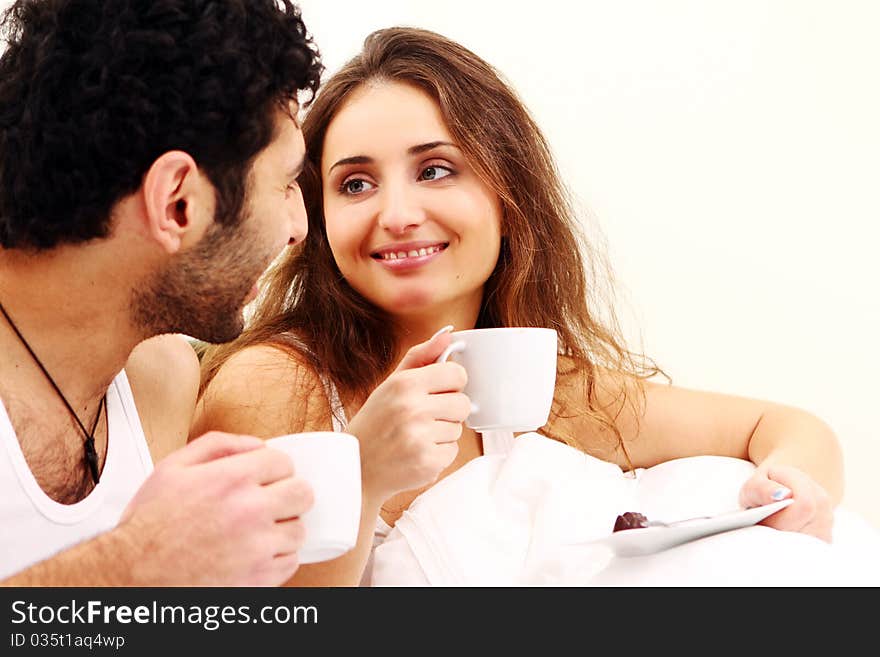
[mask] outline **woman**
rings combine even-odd
[[[478,435],[461,424],[467,414],[463,372],[452,363],[431,364],[450,340],[438,327],[546,326],[558,331],[560,352],[556,394],[550,420],[539,432],[629,470],[691,455],[716,454],[751,460],[759,466],[740,491],[740,503],[749,507],[792,496],[795,502],[766,521],[771,526],[830,539],[833,508],[842,495],[842,457],[836,437],[826,425],[806,412],[767,402],[682,389],[649,381],[660,369],[623,346],[612,310],[598,305],[607,271],[580,235],[544,137],[518,98],[489,65],[463,47],[429,31],[395,28],[370,34],[362,52],[323,85],[302,126],[309,157],[300,184],[308,213],[310,236],[273,268],[249,329],[237,342],[213,350],[204,358],[202,393],[193,434],[215,429],[269,436],[298,431],[347,427],[362,443],[364,502],[361,537],[356,549],[335,561],[300,567],[293,584],[355,584],[361,581],[374,539],[377,544],[420,492],[479,455],[508,449],[510,436]],[[427,436],[417,446],[400,436],[413,434]]]

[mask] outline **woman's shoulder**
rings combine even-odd
[[[125,366],[129,380],[150,377],[156,382],[166,382],[161,388],[167,387],[168,375],[180,376],[185,375],[188,381],[197,380],[199,369],[198,358],[192,345],[185,336],[177,334],[164,334],[147,339],[137,345],[130,354]]]
[[[253,435],[266,438],[286,433],[308,430],[326,413],[329,419],[329,405],[320,378],[303,354],[295,349],[277,343],[257,343],[243,348],[228,357],[217,370],[199,398],[190,435],[191,439],[211,429]]]
[[[272,342],[261,342],[244,347],[228,356],[217,371],[215,378],[228,379],[232,377],[237,378],[244,376],[252,380],[257,373],[260,379],[265,379],[266,376],[283,378],[295,373],[310,373],[317,377],[303,352],[285,344]]]
[[[620,440],[629,441],[632,437],[632,428],[638,424],[644,392],[644,382],[638,376],[617,368],[577,361],[569,356],[560,355],[558,362],[557,383],[554,399],[554,411],[546,429],[550,436],[583,450],[593,456],[628,467],[624,452],[620,448]]]
[[[644,388],[645,382],[642,377],[621,368],[581,362],[568,355],[559,354],[558,358],[557,373],[557,396],[562,396],[570,401],[578,400],[583,403],[586,393],[590,395],[600,407],[612,406],[616,403],[635,394],[639,395]]]
[[[175,334],[155,336],[139,344],[131,353],[125,366],[125,370],[132,392],[143,429],[155,462],[185,443],[195,404],[199,382],[199,362],[194,348],[184,336]]]

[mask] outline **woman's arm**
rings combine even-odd
[[[470,401],[460,391],[467,381],[464,369],[456,363],[433,363],[450,341],[447,333],[411,348],[398,367],[370,395],[350,422],[347,431],[357,437],[360,443],[362,475],[362,514],[357,545],[343,556],[333,560],[302,566],[288,584],[303,586],[355,586],[359,584],[370,553],[380,505],[393,494],[431,484],[455,458],[463,421],[470,411]],[[196,417],[191,433],[193,437],[209,429],[256,435],[264,439],[283,434],[315,430],[329,430],[331,426],[329,405],[319,378],[308,366],[292,355],[273,347],[262,346],[244,349],[225,363],[207,388],[197,406]]]
[[[675,458],[711,454],[752,460],[758,467],[756,473],[742,488],[740,499],[744,507],[765,504],[784,497],[793,496],[796,502],[767,520],[766,524],[779,528],[810,533],[829,541],[834,506],[842,499],[844,482],[842,450],[834,432],[819,418],[803,410],[771,402],[645,382],[645,407],[640,418],[634,413],[622,413],[619,424],[625,442],[636,466],[647,467]]]
[[[839,502],[843,492],[843,463],[840,445],[833,431],[817,417],[800,409],[765,401],[646,382],[644,413],[641,418],[622,416],[620,427],[636,466],[647,467],[675,458],[707,454],[723,455],[750,460],[758,465],[786,465],[798,468],[822,485],[835,502]]]

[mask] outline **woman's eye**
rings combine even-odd
[[[362,179],[349,179],[344,181],[341,187],[343,193],[354,195],[363,193],[373,188],[372,184]]]
[[[434,165],[424,168],[420,176],[420,180],[437,180],[452,175],[453,172],[448,168],[440,165]]]

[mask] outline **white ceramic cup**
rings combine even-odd
[[[283,435],[265,441],[268,447],[281,451],[292,460],[296,475],[300,476],[312,486],[314,494],[314,506],[301,516],[306,532],[305,542],[298,554],[300,563],[305,564],[328,560],[340,556],[354,547],[357,541],[361,514],[361,472],[359,442],[352,434],[328,431],[320,431]]]
[[[473,408],[466,421],[467,426],[477,431],[503,430],[517,432],[535,431],[547,423],[553,399],[556,377],[557,355],[557,334],[554,329],[526,327],[506,327],[458,331],[452,333],[452,342],[436,361],[443,362],[450,358],[464,367],[468,375],[468,381],[463,391],[471,400]]]

